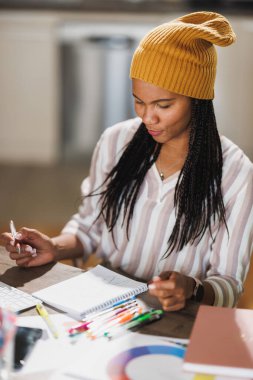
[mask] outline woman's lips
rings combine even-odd
[[[152,136],[158,136],[163,132],[161,131],[157,131],[148,129],[148,133]]]

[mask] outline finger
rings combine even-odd
[[[163,307],[163,310],[166,311],[177,311],[181,310],[185,307],[185,303],[183,301],[182,303],[178,303],[167,307]]]
[[[21,248],[20,243],[16,243],[16,244],[15,246],[17,251],[20,255],[21,251]]]
[[[162,280],[164,281],[160,281],[152,282],[152,283],[148,285],[149,290],[165,290],[170,290],[175,289],[176,285],[174,280]]]
[[[161,277],[159,276],[154,276],[152,279],[152,280],[151,284],[153,282],[157,282],[161,281]]]
[[[23,258],[18,258],[16,259],[16,263],[18,266],[27,267],[33,267],[44,264],[43,257],[40,256],[36,253],[31,255],[29,254],[28,256],[27,254],[22,257]]]
[[[185,298],[183,297],[180,298],[176,297],[171,297],[164,300],[160,300],[161,303],[164,310],[169,311],[173,311],[183,309],[181,308],[185,307]]]
[[[21,247],[21,252],[24,253],[31,254],[32,256],[35,252],[36,254],[36,249],[29,245],[25,244],[24,243]]]
[[[167,272],[163,272],[158,276],[154,276],[150,282],[149,283],[149,284],[154,283],[165,280],[169,279],[170,276],[172,272],[170,271],[165,271]]]
[[[166,280],[171,279],[172,273],[174,272],[170,271],[164,271],[166,272],[161,272],[159,276],[160,279],[162,280]]]
[[[10,253],[17,253],[18,251],[18,250],[14,242],[11,242],[5,246],[5,249]]]
[[[16,264],[19,266],[27,266],[30,260],[31,260],[33,259],[29,256],[24,256],[26,257],[16,259]]]
[[[14,252],[10,252],[10,257],[12,260],[16,260],[26,258],[27,256],[27,254],[21,253],[20,254],[16,251]]]
[[[7,246],[13,247],[11,250],[11,251],[16,250],[14,251],[20,254],[21,252],[21,248],[20,243],[16,242],[13,238],[13,240],[11,240],[9,245]],[[7,247],[6,245],[6,248],[8,251]]]
[[[185,306],[185,299],[184,297],[180,297],[180,298],[175,296],[171,296],[171,297],[164,299],[159,299],[160,303],[161,302],[163,309],[167,311],[178,310]]]
[[[26,228],[28,227],[22,227],[18,233],[17,232],[16,239],[18,240],[22,240],[28,243],[31,242],[36,241],[34,240],[40,239],[45,237],[45,235],[44,235],[38,231],[34,229]]]
[[[38,255],[37,255],[33,257],[31,256],[29,256],[29,259],[25,264],[26,267],[34,267],[39,266],[45,264],[43,257],[44,256]]]
[[[11,240],[15,241],[14,240],[12,236],[11,233],[10,233],[4,232],[6,233],[2,233],[0,236],[0,244],[4,246],[6,246]]]
[[[168,297],[170,297],[174,295],[174,291],[172,290],[161,289],[160,291],[160,289],[158,290],[159,289],[155,289],[148,292],[153,296],[155,296],[159,298],[164,299]]]
[[[34,254],[36,251],[36,249],[28,245],[24,244],[17,243],[15,244],[16,243],[12,241],[6,246],[6,250],[11,253],[15,253],[22,254],[20,253]]]
[[[185,298],[184,293],[182,289],[177,289],[174,291],[166,291],[162,293],[159,297],[159,298],[164,299],[168,298],[169,297],[175,297],[175,299],[179,300],[183,300]]]

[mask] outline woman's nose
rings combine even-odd
[[[151,125],[156,123],[157,119],[156,115],[151,111],[153,110],[148,110],[146,109],[143,114],[142,118],[142,122],[143,120],[144,124]]]

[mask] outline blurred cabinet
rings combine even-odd
[[[12,163],[37,163],[48,164],[56,162],[62,159],[66,139],[70,140],[70,151],[72,146],[73,134],[71,128],[76,125],[75,119],[84,114],[79,124],[84,128],[80,133],[86,144],[94,146],[95,140],[90,135],[93,127],[91,116],[102,112],[102,107],[93,104],[96,108],[90,109],[90,105],[80,103],[81,98],[69,98],[69,91],[73,87],[72,84],[63,88],[62,56],[60,31],[64,23],[72,22],[90,30],[98,32],[103,37],[103,33],[122,27],[121,20],[129,34],[133,23],[138,27],[141,22],[147,29],[150,22],[154,25],[160,23],[162,16],[157,15],[148,17],[123,15],[73,13],[49,12],[29,12],[8,11],[0,13],[0,144],[0,162]],[[88,81],[92,87],[101,73],[94,74],[95,68],[99,66],[104,68],[104,61],[101,57],[100,62],[94,60],[92,65],[88,65],[89,74],[85,81],[86,88]],[[65,130],[65,108],[68,104],[79,105],[79,114],[73,116],[75,121],[69,121],[68,125],[69,131]],[[82,68],[73,68],[76,81],[82,81]],[[79,135],[74,138],[82,146]],[[62,100],[68,95],[67,103]],[[90,123],[90,129],[85,128]],[[78,71],[81,76],[77,77]],[[95,134],[96,140],[99,136]],[[83,121],[88,121],[85,125]]]
[[[69,22],[63,23],[59,29],[61,59],[62,89],[61,93],[62,101],[61,124],[63,133],[62,148],[62,157],[63,161],[81,160],[91,154],[102,132],[108,127],[118,122],[135,116],[129,71],[133,53],[140,40],[155,24],[143,23],[129,25],[129,20],[127,24],[103,22],[97,23]]]
[[[59,115],[58,100],[58,57],[57,42],[55,30],[56,18],[49,15],[19,14],[5,14],[3,11],[0,15],[0,115],[0,161],[17,163],[30,162],[48,163],[57,160],[59,148],[59,126],[58,119]]]

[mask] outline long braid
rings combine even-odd
[[[192,99],[192,113],[188,155],[179,176],[175,190],[174,203],[176,210],[176,221],[168,242],[168,248],[165,253],[165,257],[175,250],[180,251],[188,242],[192,243],[197,239],[201,240],[207,228],[212,233],[212,222],[218,220],[219,226],[224,222],[226,226],[225,211],[221,190],[222,170],[223,162],[221,144],[216,124],[212,101]],[[108,175],[102,185],[87,196],[100,195],[101,208],[98,217],[103,217],[109,231],[113,234],[113,229],[118,220],[121,210],[123,210],[123,224],[126,219],[127,235],[129,239],[129,227],[139,190],[147,172],[157,159],[161,148],[161,144],[156,143],[152,137],[147,133],[145,125],[142,123],[127,146],[118,162]],[[105,184],[105,191],[96,192]]]
[[[122,208],[123,206],[123,223],[127,217],[127,236],[128,234],[130,221],[132,217],[137,196],[141,185],[147,172],[156,160],[159,154],[161,146],[155,142],[151,136],[146,131],[146,126],[142,123],[129,143],[115,167],[111,171],[106,178],[103,184],[107,183],[106,189],[100,193],[101,197],[101,209],[98,218],[102,215],[110,232],[113,232],[113,229],[119,217]],[[91,193],[90,195],[97,195],[97,190]]]
[[[214,222],[218,217],[219,225],[224,222],[226,226],[225,211],[221,190],[222,170],[223,162],[221,144],[216,124],[212,101],[210,100],[198,100],[192,99],[192,116],[188,155],[179,176],[175,191],[174,203],[176,208],[176,222],[168,242],[168,248],[167,252],[171,252],[176,249],[180,250],[189,242],[193,243],[195,239],[201,239],[207,228],[208,228],[212,236],[211,224],[213,219]]]

